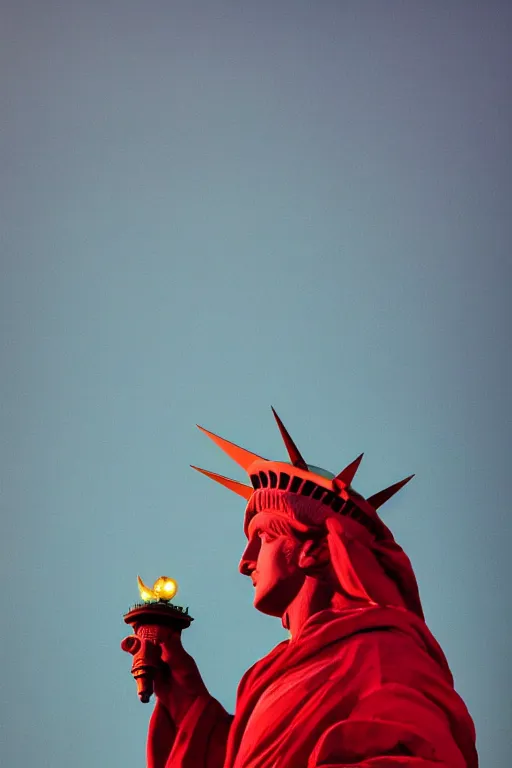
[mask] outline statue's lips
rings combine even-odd
[[[257,575],[256,572],[252,572],[251,575],[251,579],[254,587],[255,586],[256,586],[257,579]]]

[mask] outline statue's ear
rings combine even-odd
[[[302,543],[298,559],[298,566],[302,569],[309,575],[313,575],[323,570],[328,563],[330,559],[329,551],[326,537],[318,537],[320,538],[308,539]]]

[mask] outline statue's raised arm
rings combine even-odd
[[[208,692],[194,660],[183,648],[180,634],[194,621],[187,610],[172,601],[179,588],[175,579],[161,575],[150,588],[138,576],[138,584],[141,602],[134,605],[124,616],[125,622],[133,627],[133,633],[121,642],[122,649],[133,656],[132,673],[137,685],[137,693],[142,703],[147,703],[156,694],[156,704],[151,718],[147,748],[147,765],[151,768],[163,768],[167,765],[203,765],[207,768],[223,768],[227,737],[232,718]]]
[[[180,636],[171,634],[161,643],[163,665],[155,680],[156,704],[150,722],[147,749],[147,768],[159,768],[203,766],[207,768],[222,768],[224,764],[227,740],[232,718],[208,691],[193,658],[183,649]]]

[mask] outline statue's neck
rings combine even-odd
[[[283,627],[289,631],[292,639],[296,637],[309,618],[320,611],[330,609],[343,610],[356,607],[361,607],[362,603],[346,596],[336,590],[333,583],[329,580],[324,581],[307,575],[300,590],[282,616]]]

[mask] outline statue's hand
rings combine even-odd
[[[165,637],[160,640],[162,664],[155,676],[154,685],[155,695],[168,711],[175,725],[179,725],[193,703],[200,698],[211,698],[195,662],[191,655],[186,652],[182,645],[180,634],[169,630]]]

